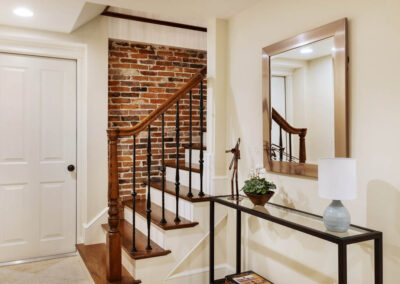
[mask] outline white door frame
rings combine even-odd
[[[78,244],[84,241],[84,233],[83,225],[87,217],[87,151],[87,79],[86,72],[87,68],[86,45],[77,43],[54,42],[54,40],[37,40],[29,38],[11,38],[7,36],[0,35],[0,52],[32,56],[40,56],[53,58],[68,59],[76,60],[76,64],[77,68],[76,72],[77,80],[76,100],[77,118],[77,176],[77,200],[76,207],[77,213],[76,227],[77,234],[76,238]]]

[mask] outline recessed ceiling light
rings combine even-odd
[[[308,54],[313,52],[313,49],[310,47],[304,47],[306,48],[302,48],[300,51],[300,53],[304,54]]]
[[[21,17],[32,17],[34,15],[33,11],[25,7],[18,7],[13,10],[13,12],[14,14]]]

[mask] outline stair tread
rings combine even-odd
[[[123,266],[122,269],[122,276],[121,281],[111,282],[107,280],[106,269],[106,246],[103,242],[102,244],[87,245],[81,244],[77,244],[76,247],[93,279],[96,284],[137,284],[142,282],[139,280],[135,280],[128,272]]]
[[[180,161],[179,165],[179,169],[189,171],[189,163],[188,163],[181,161]],[[201,165],[192,163],[192,172],[200,173],[200,166]],[[165,162],[165,166],[175,168],[177,167],[176,162],[177,161],[167,161],[169,162]]]
[[[151,203],[151,222],[160,228],[164,230],[169,230],[185,228],[197,226],[199,222],[192,222],[182,217],[179,217],[181,221],[177,222],[174,221],[175,217],[175,213],[165,209],[165,218],[167,222],[165,225],[160,223],[162,216],[162,208],[155,203]],[[137,213],[146,218],[146,199],[137,199],[135,205],[136,209],[136,213]],[[132,209],[132,200],[124,201],[124,205]]]
[[[200,143],[193,143],[192,148],[194,150],[200,150]],[[183,144],[183,147],[186,149],[190,149],[190,145],[188,144]],[[207,147],[205,146],[203,146],[203,150],[206,151],[207,149]]]
[[[145,235],[137,229],[134,230],[136,235],[135,240],[135,244],[137,251],[133,253],[131,252],[132,246],[132,224],[131,224],[125,220],[120,220],[119,225],[119,229],[122,239],[122,247],[132,258],[136,260],[154,257],[166,255],[172,252],[169,250],[165,250],[157,244],[151,240],[151,244],[152,250],[146,250],[147,244],[147,236]],[[108,224],[103,224],[102,226],[106,231],[110,230]]]
[[[179,196],[183,199],[192,202],[192,203],[209,201],[210,200],[210,196],[209,195],[205,195],[202,197],[199,196],[199,190],[195,189],[192,188],[193,197],[188,197],[187,195],[189,191],[189,187],[182,185],[180,185],[180,189]],[[167,193],[175,196],[175,183],[174,183],[170,181],[165,181],[165,192]],[[162,191],[162,182],[160,181],[151,181],[150,185],[155,189]],[[147,181],[145,183],[147,186]]]

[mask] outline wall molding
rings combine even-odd
[[[89,222],[85,224],[83,224],[84,232],[84,242],[86,245],[90,244],[103,243],[105,240],[105,235],[101,226],[103,224],[107,223],[108,219],[108,207],[107,207],[102,210]]]

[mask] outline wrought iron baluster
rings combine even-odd
[[[132,192],[132,238],[133,242],[131,252],[136,252],[137,250],[135,244],[135,216],[136,210],[135,212],[136,196],[137,196],[136,189],[136,164],[135,166],[136,160],[136,135],[134,135],[133,138],[133,158],[132,175],[133,173],[132,180],[133,185]]]
[[[189,115],[189,191],[187,195],[189,197],[193,197],[192,188],[192,149],[193,145],[192,140],[192,90],[190,90],[190,96]]]
[[[179,166],[179,140],[180,136],[179,119],[179,100],[177,101],[176,110],[176,176],[175,181],[176,201],[176,213],[175,222],[180,222],[179,213],[179,197],[180,185]]]
[[[289,135],[289,161],[292,162],[292,136],[290,132]]]
[[[161,171],[162,175],[162,215],[161,224],[166,224],[167,222],[165,218],[165,172],[166,174],[165,159],[164,157],[165,153],[165,141],[164,124],[165,126],[164,119],[164,112],[162,115],[162,167]]]
[[[150,191],[151,171],[151,155],[152,157],[151,150],[151,133],[150,124],[148,127],[147,153],[147,172],[148,178],[147,199],[147,211],[146,209],[147,217],[147,245],[146,250],[151,250],[152,248],[150,244],[151,240],[150,232],[151,218],[151,195]]]
[[[201,197],[205,195],[203,189],[203,168],[204,162],[203,143],[203,131],[204,133],[203,124],[204,109],[203,100],[203,81],[201,81],[200,84],[200,157],[199,161],[200,171],[200,189],[199,196]]]
[[[279,147],[280,161],[284,160],[283,159],[283,143],[282,132],[282,128],[280,125],[279,143]]]

